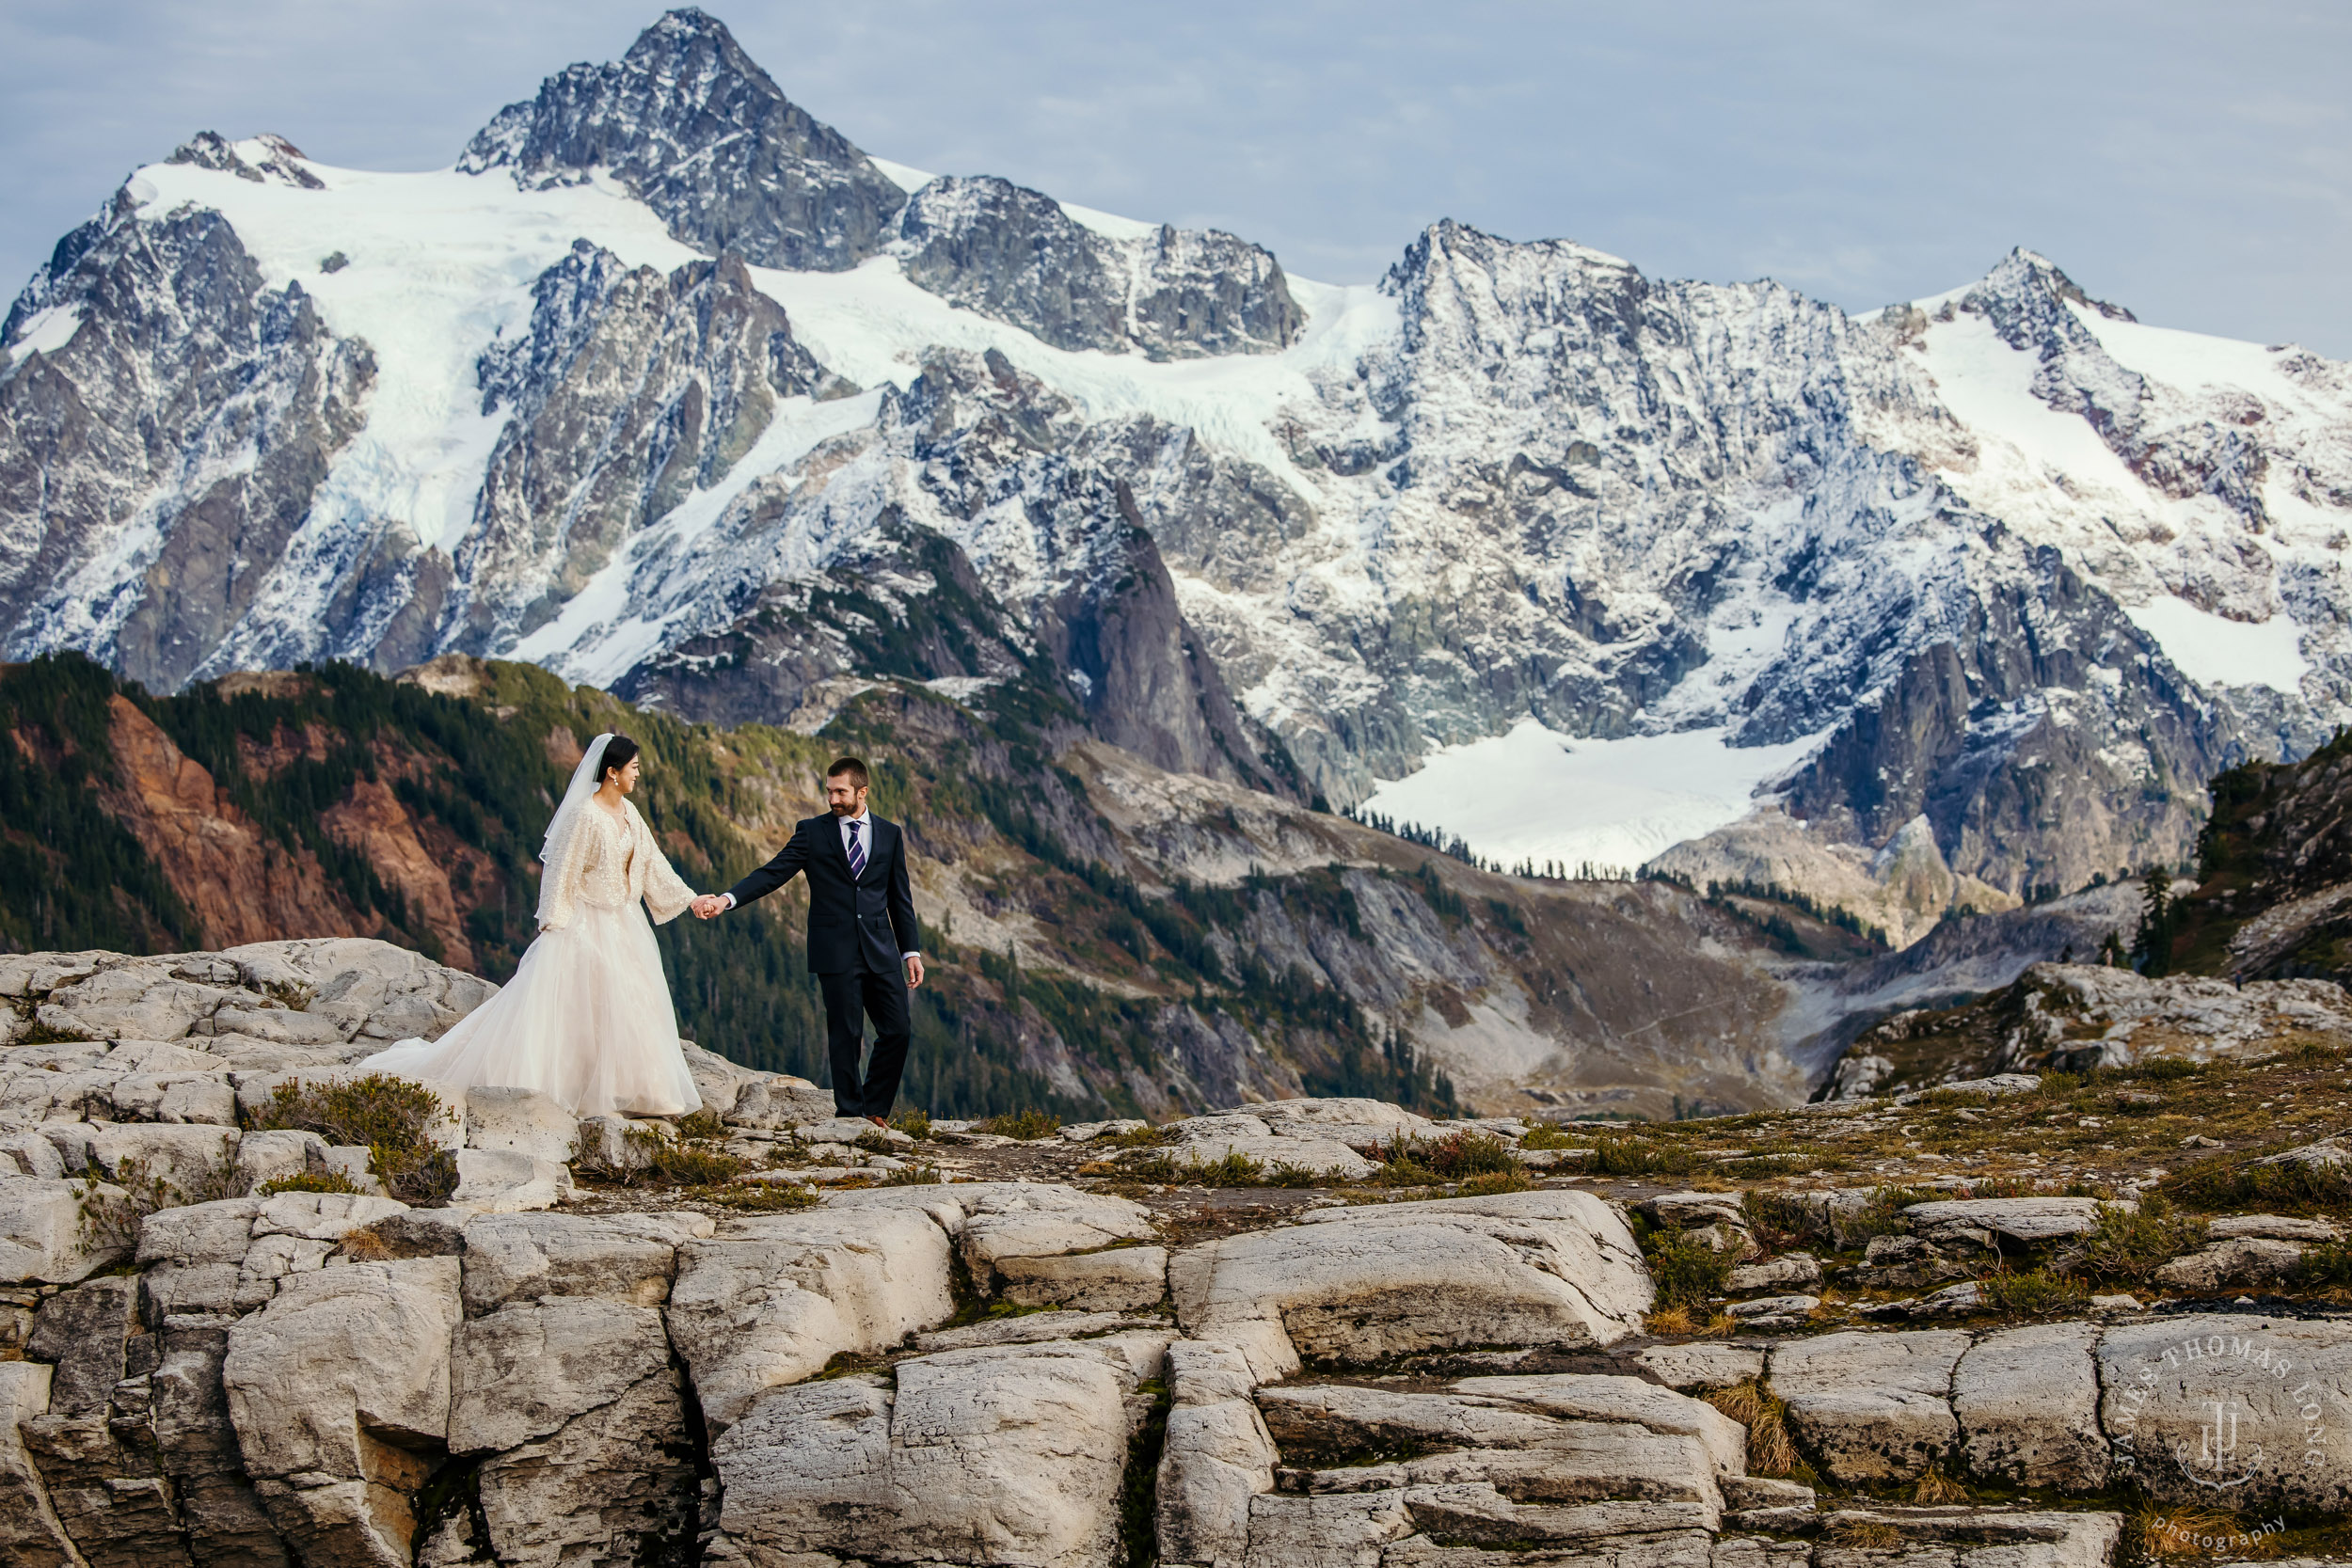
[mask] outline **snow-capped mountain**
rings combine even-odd
[[[24,288],[0,334],[0,627],[8,657],[77,646],[151,686],[330,656],[395,668],[449,649],[516,656],[698,716],[782,718],[830,679],[888,670],[964,692],[1044,660],[1104,736],[1161,764],[1453,825],[1498,858],[1642,860],[1817,889],[1909,927],[1955,901],[1985,905],[2187,852],[2209,774],[2238,756],[2297,754],[2351,713],[2352,371],[2316,356],[2147,327],[2024,250],[1954,293],[1857,317],[1774,284],[1661,282],[1591,248],[1433,224],[1375,286],[1314,285],[1242,238],[1111,218],[992,178],[933,177],[871,157],[790,103],[711,17],[667,14],[617,64],[571,67],[491,120],[450,170],[393,176],[318,166],[282,140],[202,137],[135,175]]]

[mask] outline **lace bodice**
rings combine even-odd
[[[635,806],[624,800],[620,816],[591,800],[578,811],[544,866],[538,925],[548,930],[568,926],[580,905],[618,910],[643,896],[657,924],[675,918],[688,907],[694,895],[663,856]]]

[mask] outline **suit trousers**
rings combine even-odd
[[[846,1117],[888,1117],[896,1100],[909,1047],[911,1027],[909,994],[902,967],[884,973],[863,970],[818,974],[827,1017],[828,1043],[836,1113]],[[865,1022],[870,1018],[877,1033],[871,1059],[863,1076],[859,1071]]]

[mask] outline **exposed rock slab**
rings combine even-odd
[[[2031,1325],[1988,1335],[1961,1355],[1952,1378],[1951,1407],[1962,1433],[1962,1451],[1970,1472],[2019,1485],[2075,1493],[2101,1491],[2107,1481],[2111,1456],[2098,1417],[2099,1392],[2095,1355],[2098,1329],[2087,1323]]]
[[[2293,1321],[2252,1315],[2185,1315],[2108,1326],[2098,1349],[2102,1424],[2112,1441],[2116,1466],[2160,1501],[2205,1503],[2219,1490],[2249,1506],[2342,1512],[2352,1507],[2352,1424],[2342,1414],[2352,1407],[2352,1323],[2332,1320]],[[2209,1433],[2216,1405],[2225,1413],[2230,1430]]]
[[[1969,1334],[1940,1330],[1899,1333],[1846,1332],[1796,1341],[1771,1352],[1770,1386],[1788,1403],[1789,1423],[1827,1477],[1843,1483],[1880,1481],[1916,1476],[1952,1449],[1960,1429],[1948,1403],[1954,1369],[1970,1343]]]
[[[1091,1340],[950,1352],[898,1363],[894,1389],[874,1379],[836,1379],[767,1392],[712,1447],[712,1459],[726,1488],[719,1528],[734,1544],[776,1554],[813,1553],[901,1561],[945,1560],[1035,1564],[1041,1568],[1095,1568],[1111,1560],[1118,1542],[1118,1503],[1135,1417],[1129,1403],[1137,1379],[1126,1358]]]
[[[305,1560],[405,1566],[415,1528],[414,1497],[430,1468],[429,1452],[447,1438],[451,1386],[449,1340],[461,1317],[457,1259],[437,1258],[339,1267],[291,1278],[267,1307],[230,1329],[222,1379],[245,1465],[276,1528]]]
[[[691,1369],[707,1419],[715,1432],[742,1418],[762,1391],[812,1377],[837,1353],[877,1353],[953,1316],[947,1236],[927,1214],[884,1211],[828,1211],[729,1222],[715,1237],[683,1243],[665,1317],[673,1342]]]
[[[668,1300],[679,1244],[713,1236],[716,1223],[703,1214],[680,1212],[656,1214],[584,1215],[544,1213],[492,1214],[465,1221],[464,1300],[469,1313],[487,1312],[511,1301],[556,1296],[589,1296],[644,1307],[659,1307]]]
[[[1262,1380],[1295,1373],[1305,1355],[1339,1363],[1375,1363],[1412,1352],[1478,1345],[1608,1345],[1634,1331],[1654,1295],[1630,1233],[1614,1212],[1589,1193],[1547,1190],[1493,1196],[1319,1212],[1291,1228],[1243,1235],[1181,1250],[1169,1261],[1170,1285],[1180,1322],[1190,1336],[1236,1344]]]

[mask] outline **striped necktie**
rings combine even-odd
[[[866,863],[866,858],[859,834],[861,824],[854,819],[846,824],[850,835],[847,851],[853,880],[861,879]]]

